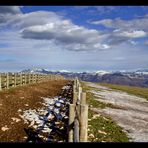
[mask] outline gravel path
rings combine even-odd
[[[109,116],[114,120],[116,121],[119,126],[123,127],[123,128],[127,133],[130,139],[130,141],[137,142],[148,142],[148,102],[146,99],[132,95],[128,94],[125,92],[113,90],[109,88],[92,83],[86,83],[86,85],[92,87],[91,93],[93,93],[98,100],[102,102],[109,103],[110,103],[119,107],[121,108],[119,109],[112,108],[98,109],[99,108],[92,109],[95,111],[101,114]],[[97,87],[98,91],[96,91],[96,89]],[[95,88],[95,90],[92,89]]]

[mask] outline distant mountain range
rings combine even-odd
[[[35,73],[39,73],[50,74],[61,75],[67,78],[73,78],[77,77],[82,80],[84,81],[97,82],[108,83],[115,84],[128,85],[133,86],[148,87],[148,69],[132,71],[133,72],[120,71],[114,72],[104,71],[102,70],[94,72],[72,72],[65,70],[53,71],[45,69],[26,69],[28,70],[24,70],[21,72],[28,73],[28,72]]]

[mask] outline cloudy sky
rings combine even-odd
[[[0,6],[0,71],[17,71],[30,68],[45,68],[51,70],[56,70],[83,71],[112,70],[114,71],[119,70],[132,70],[142,68],[148,68],[148,6]]]

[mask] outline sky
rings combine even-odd
[[[0,71],[4,72],[11,71],[20,71],[25,69],[40,68],[45,68],[51,70],[66,70],[76,72],[88,71],[91,72],[100,70],[115,71],[121,70],[148,69],[148,6],[0,6]]]

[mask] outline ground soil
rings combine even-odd
[[[0,142],[23,142],[26,138],[26,134],[23,128],[27,128],[28,126],[29,125],[25,124],[20,115],[24,110],[31,109],[36,109],[40,107],[42,107],[42,103],[43,99],[40,97],[52,97],[58,95],[60,92],[62,87],[68,83],[68,81],[66,80],[59,80],[55,81],[52,81],[44,82],[37,84],[31,84],[14,88],[12,88],[8,90],[2,90],[0,93]]]

